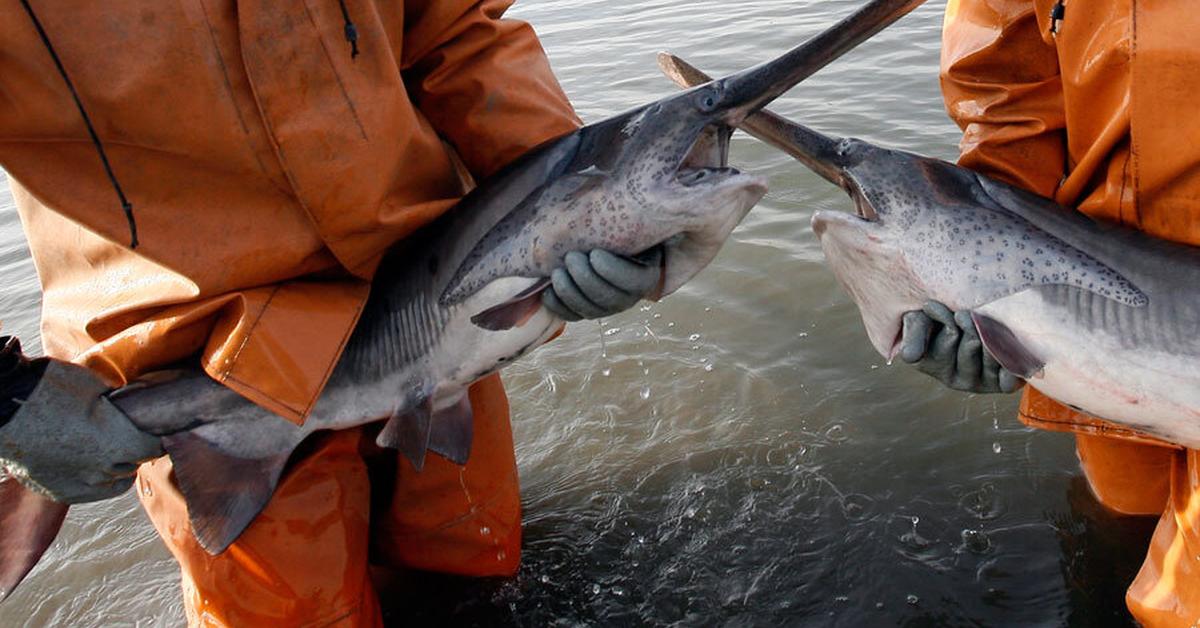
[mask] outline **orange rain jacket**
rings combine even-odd
[[[961,164],[1020,185],[1094,217],[1121,223],[1164,239],[1200,246],[1200,121],[1195,98],[1200,92],[1200,47],[1194,35],[1200,28],[1200,13],[1194,3],[1147,0],[1067,0],[1053,34],[1051,17],[1055,0],[950,0],[946,9],[942,58],[942,87],[950,115],[963,129]],[[1136,619],[1150,626],[1192,626],[1200,617],[1200,478],[1200,461],[1195,450],[1185,451],[1123,427],[1078,414],[1026,386],[1020,409],[1021,420],[1036,427],[1077,433],[1078,452],[1089,482],[1101,502],[1126,514],[1162,514],[1147,557],[1126,598]]]
[[[0,161],[11,182],[43,288],[43,338],[46,354],[86,364],[116,386],[144,372],[198,354],[209,375],[289,420],[301,422],[315,401],[357,318],[383,251],[450,207],[464,191],[463,170],[484,177],[529,148],[578,125],[530,27],[500,18],[512,0],[296,0],[184,0],[176,2],[29,0],[92,120],[136,217],[141,246],[130,251],[126,220],[66,84],[20,2],[0,5]],[[138,492],[184,570],[188,614],[192,624],[280,625],[339,618],[349,624],[378,620],[365,568],[366,479],[357,431],[317,440],[309,457],[295,464],[266,512],[238,544],[212,561],[188,539],[186,516],[165,459],[142,468]],[[392,502],[407,506],[376,527],[396,532],[376,548],[393,563],[471,573],[501,573],[515,570],[520,537],[515,467],[503,389],[495,378],[473,388],[478,437],[467,469],[436,462],[417,478],[401,465]],[[357,57],[345,36],[347,17],[358,29]]]

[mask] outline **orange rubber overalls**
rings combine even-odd
[[[964,131],[960,164],[1020,185],[1094,217],[1127,225],[1161,238],[1200,246],[1200,113],[1195,100],[1200,91],[1200,4],[1162,0],[1067,0],[1056,10],[1056,0],[950,0],[946,9],[942,58],[942,86],[949,113]],[[1136,619],[1148,626],[1194,626],[1200,619],[1200,458],[1197,451],[1174,447],[1121,427],[1071,411],[1027,385],[1020,407],[1020,419],[1031,426],[1076,433],[1078,454],[1090,485],[1100,502],[1120,513],[1161,515],[1145,562],[1127,594],[1127,605]]]
[[[144,372],[197,356],[209,375],[289,421],[304,421],[354,326],[382,252],[452,206],[464,191],[464,171],[481,178],[536,144],[574,129],[579,124],[528,25],[500,18],[512,0],[221,0],[139,1],[29,0],[49,44],[17,1],[0,6],[0,163],[8,173],[44,291],[43,340],[47,355],[86,364],[117,386]],[[368,573],[368,547],[388,564],[474,575],[511,574],[519,562],[520,530],[518,487],[506,397],[494,376],[470,390],[476,418],[476,441],[465,469],[432,455],[422,474],[392,456],[384,509],[373,511],[368,461],[381,457],[356,430],[314,437],[291,465],[270,505],[233,547],[211,558],[193,541],[167,458],[142,466],[136,487],[155,525],[182,567],[185,605],[191,625],[374,625],[381,619]],[[54,50],[90,119],[135,217],[140,243],[133,251],[122,206],[50,50]]]

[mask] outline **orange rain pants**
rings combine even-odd
[[[949,113],[963,130],[961,163],[1052,198],[1091,216],[1128,225],[1164,239],[1200,246],[1200,119],[1195,98],[1200,92],[1200,13],[1194,3],[1157,0],[1065,0],[1062,20],[1051,24],[1055,0],[950,0],[946,8],[942,57],[942,86]],[[1032,426],[1077,433],[1077,450],[1085,473],[1098,500],[1119,513],[1161,515],[1143,566],[1127,593],[1127,604],[1134,617],[1146,626],[1194,626],[1200,618],[1200,462],[1195,451],[1184,450],[1108,422],[1078,414],[1026,386],[1019,417]]]
[[[465,190],[464,178],[487,176],[526,150],[579,125],[529,25],[501,18],[512,0],[181,0],[177,2],[28,0],[49,41],[48,47],[20,3],[0,3],[0,164],[8,173],[43,289],[43,340],[47,355],[86,364],[115,385],[181,360],[196,360],[216,380],[290,421],[304,421],[353,328],[382,253],[452,206]],[[380,619],[366,577],[367,546],[389,564],[472,574],[510,573],[518,564],[519,506],[506,399],[495,377],[472,389],[477,438],[469,465],[460,469],[432,455],[423,474],[372,451],[358,432],[318,437],[294,460],[274,501],[232,549],[216,559],[197,551],[187,532],[185,511],[164,459],[142,467],[138,487],[155,524],[182,565],[189,619],[195,625],[286,625],[337,620],[346,625],[372,624]],[[80,98],[136,219],[140,245],[130,250],[130,233],[120,203],[69,89],[51,55],[51,46]],[[392,486],[389,509],[369,513],[368,471]],[[358,35],[353,45],[345,38],[349,19]]]
[[[322,434],[306,443],[306,455],[292,463],[267,508],[228,550],[211,557],[193,538],[182,496],[171,479],[171,461],[165,457],[142,467],[136,486],[143,504],[165,542],[181,565],[186,613],[191,626],[376,626],[380,622],[379,603],[371,582],[369,557],[386,565],[474,576],[512,575],[518,567],[521,537],[518,485],[507,403],[497,375],[476,383],[469,394],[475,414],[475,437],[468,465],[460,467],[432,454],[419,474],[406,461],[378,451],[360,429]],[[372,512],[372,491],[387,490],[384,512]]]

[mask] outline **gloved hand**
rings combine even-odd
[[[558,317],[570,322],[586,318],[593,319],[612,315],[629,308],[648,295],[659,285],[662,273],[662,246],[656,246],[633,258],[620,256],[602,249],[594,249],[589,253],[571,252],[566,255],[564,266],[554,270],[551,275],[552,285],[542,293],[543,305]]]
[[[1011,393],[1025,383],[1000,365],[983,346],[969,312],[965,310],[952,313],[943,303],[927,300],[922,310],[906,312],[902,319],[903,326],[900,351],[901,359],[955,390],[978,393]]]
[[[63,503],[79,503],[106,499],[123,493],[132,483],[139,462],[163,455],[159,437],[142,432],[103,395],[110,388],[88,369],[71,363],[42,358],[31,361],[20,358],[12,360],[12,342],[6,344],[0,362],[14,367],[0,377],[0,400],[21,406],[0,429],[0,466],[29,489]],[[28,380],[38,369],[43,371],[28,397],[22,400],[6,384]]]

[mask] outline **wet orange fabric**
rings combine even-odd
[[[360,429],[324,434],[307,442],[308,455],[292,461],[268,507],[227,551],[214,558],[194,541],[182,497],[172,479],[169,457],[141,466],[136,487],[163,540],[181,565],[186,613],[190,626],[380,626],[379,603],[371,582],[370,562],[475,576],[512,575],[518,566],[521,535],[517,475],[507,403],[498,376],[491,376],[472,387],[470,398],[475,414],[475,439],[468,465],[460,467],[432,454],[422,472],[416,473],[406,460],[401,460],[383,512],[372,512],[372,473],[392,473],[395,456],[381,456]]]
[[[578,123],[528,25],[499,18],[511,0],[346,0],[357,30],[360,54],[352,59],[338,1],[189,0],[168,3],[31,0],[35,10],[102,139],[116,175],[135,209],[141,244],[131,252],[125,218],[69,92],[20,3],[0,5],[0,162],[11,178],[44,291],[43,332],[47,353],[92,365],[116,384],[143,370],[202,351],[205,370],[254,401],[298,422],[310,410],[356,318],[382,251],[450,207],[464,190],[448,142],[475,177],[487,175],[532,146],[573,129]]]
[[[1161,238],[1200,246],[1200,115],[1196,114],[1195,95],[1200,93],[1200,46],[1193,35],[1200,27],[1200,13],[1193,4],[1152,0],[1068,0],[1057,34],[1050,34],[1053,0],[949,0],[945,17],[942,60],[942,85],[949,114],[963,129],[962,164],[1041,193],[1096,217],[1137,228]],[[1200,486],[1197,454],[1068,409],[1027,386],[1021,404],[1021,420],[1041,428],[1078,432],[1077,447],[1086,475],[1100,501],[1120,512],[1163,514],[1146,560],[1126,600],[1136,618],[1147,626],[1191,626],[1200,619],[1200,513]]]
[[[383,251],[451,207],[464,191],[464,179],[486,177],[522,152],[579,125],[530,27],[501,17],[512,0],[344,0],[358,33],[358,55],[352,58],[340,1],[188,0],[169,2],[30,0],[93,122],[137,219],[141,246],[131,251],[125,218],[66,85],[20,3],[0,5],[0,166],[7,170],[43,289],[43,342],[48,355],[87,364],[115,384],[197,354],[208,374],[287,420],[300,422],[311,409],[358,316]],[[189,621],[194,625],[372,625],[380,619],[366,570],[369,547],[386,564],[480,575],[513,573],[520,559],[519,497],[506,399],[497,377],[472,388],[477,430],[470,463],[462,469],[432,454],[423,474],[369,447],[358,431],[314,437],[293,463],[272,503],[235,546],[218,558],[207,557],[191,540],[184,503],[172,483],[168,459],[142,466],[138,489],[154,523],[181,564]],[[371,513],[372,495],[382,483],[392,486],[389,509]]]

